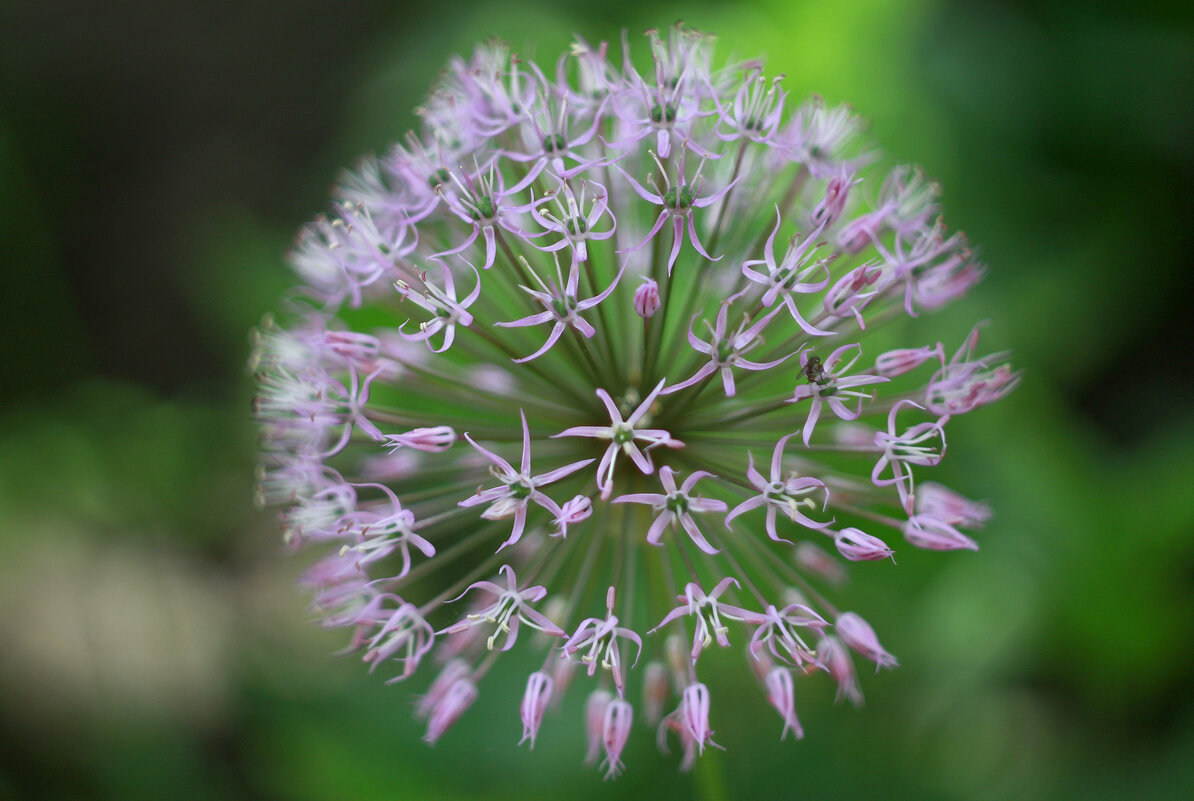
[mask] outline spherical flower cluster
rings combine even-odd
[[[547,714],[567,691],[586,693],[587,759],[615,776],[632,729],[652,726],[663,749],[675,742],[686,768],[714,741],[714,724],[728,710],[702,679],[700,658],[709,648],[742,648],[744,676],[778,712],[777,734],[803,736],[794,699],[824,673],[843,697],[861,701],[852,653],[883,668],[896,664],[865,619],[836,605],[843,560],[886,560],[893,534],[922,549],[976,549],[969,534],[990,515],[985,506],[922,479],[944,456],[948,421],[1007,395],[1019,379],[1001,354],[979,355],[977,327],[951,352],[940,342],[874,353],[863,336],[891,321],[939,308],[965,293],[984,273],[960,234],[947,232],[938,216],[937,187],[915,169],[900,166],[874,179],[854,113],[813,98],[792,109],[785,90],[757,61],[714,67],[711,38],[681,27],[649,36],[649,67],[636,69],[624,40],[622,62],[579,39],[550,75],[493,42],[450,64],[420,112],[424,128],[343,179],[331,209],[302,230],[290,260],[300,282],[288,297],[282,323],[268,320],[258,332],[254,357],[263,448],[262,502],[281,506],[286,542],[322,553],[303,574],[324,626],[345,629],[351,650],[392,681],[434,673],[417,709],[432,743],[468,711],[498,653],[517,649],[542,661],[529,674],[521,707],[522,740],[533,746]]]

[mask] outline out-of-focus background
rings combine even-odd
[[[1194,388],[1189,365],[1194,200],[1194,6],[1188,3],[901,0],[706,2],[350,2],[254,0],[161,3],[7,0],[0,7],[0,343],[0,799],[418,799],[567,797],[989,799],[1163,799],[1188,797],[1194,784]],[[322,208],[338,169],[402,134],[440,65],[492,34],[549,63],[576,32],[596,41],[681,20],[719,35],[721,54],[764,55],[797,100],[813,92],[855,105],[890,162],[917,161],[942,182],[948,223],[967,232],[990,266],[989,279],[958,308],[924,321],[928,335],[956,341],[975,319],[992,319],[986,341],[1013,349],[1026,378],[1011,399],[951,424],[951,454],[934,476],[996,507],[978,555],[901,552],[900,566],[856,578],[850,596],[903,662],[899,671],[863,678],[869,704],[859,712],[820,696],[800,700],[806,740],[781,743],[761,696],[713,711],[719,741],[729,746],[690,777],[676,776],[642,733],[631,740],[625,776],[609,785],[581,766],[580,721],[550,720],[534,753],[517,747],[519,675],[498,676],[477,705],[433,750],[420,743],[408,687],[387,687],[355,660],[332,657],[340,638],[310,625],[271,516],[252,507],[254,440],[245,363],[249,331],[290,282],[281,259],[296,228]]]

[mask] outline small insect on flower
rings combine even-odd
[[[778,737],[803,737],[796,696],[827,692],[863,702],[851,650],[880,668],[897,666],[873,627],[844,600],[848,563],[866,561],[894,570],[893,536],[924,551],[973,551],[990,507],[929,480],[944,456],[949,421],[1004,398],[1021,380],[1004,353],[979,356],[977,326],[949,359],[942,343],[869,344],[869,331],[940,308],[970,289],[985,272],[962,237],[938,218],[938,187],[914,167],[880,163],[858,135],[862,121],[848,108],[792,99],[760,61],[717,63],[711,37],[681,26],[648,34],[649,69],[637,70],[625,36],[621,60],[579,38],[553,70],[545,71],[494,41],[450,62],[419,111],[422,128],[344,176],[327,211],[301,230],[290,260],[298,280],[278,321],[269,316],[254,340],[262,459],[258,497],[280,507],[286,544],[319,552],[301,578],[325,627],[339,629],[370,671],[399,683],[429,682],[416,707],[430,744],[452,735],[497,670],[514,670],[526,689],[509,710],[511,741],[553,747],[552,727],[571,726],[586,735],[585,761],[613,779],[653,725],[662,750],[679,741],[678,767],[688,769],[712,747],[735,746],[726,717],[749,711],[739,688],[715,680],[701,654],[725,649],[741,658],[741,683],[779,715]],[[583,720],[554,720],[569,693],[587,696]],[[634,699],[648,726],[635,726]]]

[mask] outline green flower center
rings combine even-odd
[[[688,507],[688,500],[684,495],[676,494],[667,497],[665,505],[667,510],[679,514],[687,513]]]
[[[672,104],[668,103],[663,105],[655,104],[650,111],[650,117],[653,123],[659,124],[662,123],[673,123],[676,118],[676,107]]]
[[[495,206],[491,195],[485,195],[478,198],[475,202],[474,208],[470,212],[470,216],[476,220],[485,220],[492,219],[495,214]]]
[[[668,189],[664,196],[664,205],[668,208],[675,210],[680,210],[689,208],[695,200],[694,194],[688,185],[680,186],[678,193],[675,187]]]

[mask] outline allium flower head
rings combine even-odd
[[[915,340],[881,351],[866,336],[890,321],[938,309],[969,290],[984,272],[963,238],[938,219],[938,188],[914,167],[879,168],[877,153],[859,144],[860,118],[815,97],[797,104],[759,61],[718,66],[710,37],[678,27],[648,36],[648,66],[581,40],[548,71],[491,42],[450,63],[420,111],[424,127],[344,177],[329,210],[301,231],[290,259],[298,280],[282,315],[262,325],[253,355],[263,453],[259,497],[280,507],[287,544],[322,552],[302,576],[325,627],[339,628],[370,670],[428,686],[417,707],[433,743],[466,716],[495,664],[526,677],[522,703],[510,706],[510,741],[534,744],[541,730],[574,725],[588,734],[587,761],[616,776],[631,737],[678,738],[686,769],[711,745],[718,720],[744,709],[698,658],[707,650],[732,649],[742,656],[741,679],[775,710],[775,735],[802,737],[796,695],[829,691],[862,702],[851,651],[883,668],[898,664],[869,623],[842,601],[847,562],[874,561],[892,570],[895,539],[927,550],[971,550],[990,509],[932,481],[950,420],[1003,398],[1020,380],[1003,354],[981,355],[976,327],[948,357],[945,343]],[[583,721],[555,720],[558,700],[570,692],[588,697]]]

